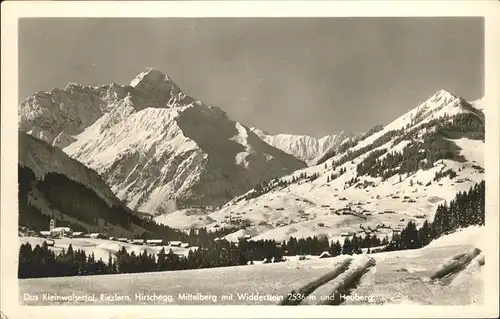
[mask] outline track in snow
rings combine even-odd
[[[384,297],[377,294],[375,285],[376,263],[375,259],[366,255],[353,258],[349,257],[331,271],[297,289],[294,289],[286,295],[280,305],[340,305],[351,299],[350,303],[355,302],[363,304],[379,303]],[[464,275],[465,269],[475,267],[482,267],[484,263],[484,256],[479,248],[473,248],[468,251],[455,254],[452,258],[439,265],[429,276],[406,277],[406,284],[413,287],[413,291],[426,292],[432,295],[436,285],[443,286],[453,285],[461,275]],[[396,267],[394,277],[399,273],[407,273],[408,269]],[[366,286],[371,286],[375,289],[367,295]],[[365,294],[357,294],[358,287],[361,293],[364,289]],[[411,295],[406,298],[412,300]],[[471,298],[475,301],[479,298]],[[354,291],[354,296],[350,297]],[[387,302],[382,300],[382,304]]]
[[[353,258],[348,258],[344,261],[332,271],[309,283],[297,290],[292,290],[279,305],[295,305],[313,302],[319,300],[318,304],[325,305],[337,305],[343,302],[344,298],[341,296],[348,296],[357,285],[365,273],[367,273],[376,263],[373,258],[364,255]],[[323,291],[323,287],[331,291],[323,295],[319,298],[315,295],[309,296],[318,289]]]

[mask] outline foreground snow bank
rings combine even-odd
[[[468,266],[472,260],[478,256],[481,252],[479,249],[475,248],[465,253],[461,253],[453,257],[452,260],[446,262],[433,273],[430,277],[432,279],[439,279],[444,278],[457,272]]]
[[[315,295],[313,298],[305,299],[307,297],[314,291],[323,285],[332,280],[340,276],[349,269],[351,269],[352,258],[347,258],[332,270],[319,278],[308,283],[296,291],[297,290],[293,290],[285,296],[284,300],[279,304],[284,305],[296,305],[304,301],[309,300],[316,300]]]
[[[366,255],[362,255],[353,260],[348,269],[338,277],[333,280],[331,284],[327,284],[324,288],[317,292],[318,296],[317,297],[318,304],[327,305],[337,305],[343,303],[345,300],[345,296],[349,295],[351,290],[354,289],[362,278],[376,263],[374,259]]]
[[[466,228],[460,229],[455,232],[448,235],[443,236],[433,241],[428,245],[424,248],[432,248],[452,246],[461,246],[463,245],[476,247],[482,249],[484,246],[484,242],[485,226],[471,226]]]

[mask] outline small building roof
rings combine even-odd
[[[164,241],[161,239],[150,239],[145,241],[148,243],[161,243]]]
[[[331,255],[328,251],[324,251],[319,257],[319,258],[326,257],[331,257]]]
[[[61,232],[59,231],[71,232],[71,228],[67,227],[57,227],[53,228],[50,232]]]
[[[87,235],[91,236],[89,237],[94,237],[99,236],[104,234],[98,233],[91,233]]]

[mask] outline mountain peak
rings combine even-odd
[[[84,85],[79,84],[75,82],[68,82],[64,89],[65,91],[73,89],[79,89],[84,87]],[[51,91],[58,90],[60,90],[56,88]]]
[[[169,82],[171,81],[169,77],[167,75],[156,69],[151,68],[146,71],[141,73],[134,78],[130,83],[130,86],[135,87],[136,87],[141,83],[146,82],[152,84],[152,83],[165,82]]]
[[[444,89],[441,89],[431,96],[429,100],[453,100],[459,97],[456,96],[456,95]]]

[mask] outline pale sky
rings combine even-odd
[[[126,85],[139,73],[153,67],[167,74],[187,94],[208,104],[220,107],[233,119],[271,133],[305,134],[318,137],[342,131],[365,132],[375,125],[388,123],[425,100],[439,89],[444,89],[470,100],[482,97],[484,93],[484,22],[481,18],[205,18],[52,18],[48,19],[21,19],[19,25],[19,101],[36,92],[64,86],[69,82],[92,85],[115,83]]]

